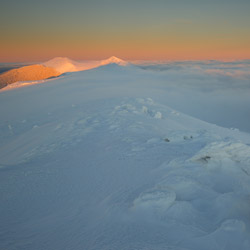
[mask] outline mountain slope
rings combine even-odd
[[[0,74],[0,88],[2,88],[9,84],[20,81],[26,81],[39,80],[46,79],[52,77],[58,76],[61,74],[53,68],[42,66],[44,65],[29,65],[31,66],[20,67],[22,68],[14,69],[10,70],[2,74]]]
[[[68,74],[49,83],[0,93],[0,191],[0,210],[1,232],[0,249],[53,250],[83,249],[126,250],[132,249],[217,250],[248,250],[250,246],[249,196],[250,192],[250,135],[236,130],[227,129],[205,122],[182,113],[166,105],[166,96],[172,93],[165,80],[162,84],[157,83],[155,74],[128,67],[110,64],[96,69]]]
[[[128,63],[118,58],[113,56],[105,60],[97,61],[77,62],[65,57],[57,57],[46,62],[41,65],[33,65],[17,68],[19,69],[13,69],[0,75],[0,89],[10,84],[20,81],[26,81],[43,80],[52,77],[58,76],[63,73],[68,72],[73,72],[86,70],[99,67],[104,65],[115,64],[119,65],[124,66],[128,65]]]
[[[53,68],[62,73],[67,72],[72,72],[77,71],[77,69],[76,64],[78,63],[68,58],[64,57],[56,57],[42,64],[44,65],[48,67],[49,67]]]
[[[129,63],[121,59],[114,56],[111,56],[111,57],[105,60],[100,61],[100,65],[105,65],[115,63],[113,64],[117,64],[123,66],[129,65],[127,64]]]

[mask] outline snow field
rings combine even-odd
[[[45,83],[0,93],[0,111],[1,115],[0,128],[0,222],[0,249],[54,249],[118,249],[193,250],[250,249],[250,198],[250,138],[249,134],[205,122],[178,111],[166,104],[164,92],[170,96],[169,89],[158,83],[155,73],[140,80],[143,74],[139,70],[129,66],[123,67],[111,65],[90,71],[67,74],[62,78]]]

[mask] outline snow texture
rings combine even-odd
[[[22,88],[11,89],[0,93],[0,240],[0,249],[12,250],[16,249],[35,250],[78,249],[127,250],[131,249],[180,250],[250,250],[250,134],[236,129],[226,128],[200,120],[175,109],[176,100],[172,102],[171,93],[175,96],[178,88],[187,95],[189,100],[193,99],[191,92],[198,93],[195,88],[188,91],[183,87],[184,83],[174,87],[174,79],[180,82],[176,75],[171,80],[171,74],[153,69],[141,69],[146,65],[116,64],[111,63],[91,70],[69,73],[60,78]],[[185,106],[189,104],[185,98],[177,100]]]

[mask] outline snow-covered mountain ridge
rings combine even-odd
[[[104,60],[95,61],[77,62],[65,57],[57,57],[48,61],[44,63],[42,63],[46,66],[51,67],[62,73],[69,72],[81,71],[99,67],[100,66],[111,64],[115,64],[123,66],[125,66],[129,64],[125,61],[114,56],[113,56],[109,58]]]
[[[171,74],[150,72],[132,67],[123,67],[112,63],[95,69],[71,73],[43,84],[10,90],[0,93],[0,186],[1,193],[0,198],[0,249],[17,249],[36,250],[101,249],[119,249],[128,250],[132,249],[217,250],[248,250],[250,246],[249,196],[250,192],[250,134],[235,129],[225,128],[197,119],[174,108],[178,94],[185,92],[177,101],[191,107],[197,93],[195,88],[187,82],[188,92],[183,82]]]
[[[25,81],[31,81],[35,84],[37,80],[43,80],[47,79],[51,77],[55,77],[67,72],[73,72],[87,70],[110,64],[116,64],[122,66],[126,66],[130,64],[114,56],[111,57],[105,60],[95,61],[78,62],[65,57],[57,57],[50,60],[41,64],[26,66],[11,70],[7,72],[0,74],[0,89],[6,86],[10,89],[17,88],[15,87],[22,86],[31,85],[31,83],[22,83]],[[9,87],[8,85],[12,84],[18,82],[22,82],[19,84],[15,84]]]

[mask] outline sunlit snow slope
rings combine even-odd
[[[1,74],[0,75],[0,88],[4,87],[10,84],[20,81],[28,81],[41,80],[53,77],[55,77],[61,74],[53,68],[44,66],[43,65],[35,64],[37,65],[33,65],[21,67],[16,69],[12,69],[8,71]]]
[[[164,75],[146,71],[130,65],[125,67],[115,64],[109,64],[95,69],[67,74],[62,78],[42,84],[0,92],[0,249],[51,250],[112,249],[117,250],[144,249],[167,250],[250,250],[250,135],[239,131],[220,127],[194,118],[176,110],[167,105],[166,95],[170,97],[172,86],[160,80]]]
[[[114,56],[107,59],[96,61],[91,61],[77,62],[65,57],[57,57],[50,60],[41,64],[37,64],[21,67],[16,69],[12,69],[4,73],[0,74],[0,89],[7,86],[6,90],[33,84],[38,84],[43,82],[42,80],[49,79],[47,78],[55,77],[67,72],[73,72],[87,70],[101,66],[111,64],[115,64],[123,66],[129,65],[130,64]]]
[[[78,62],[65,57],[57,57],[50,60],[44,63],[44,65],[53,68],[62,73],[69,72],[81,71],[99,67],[99,66],[111,64],[115,64],[125,66],[129,64],[125,61],[114,56],[104,60],[94,61],[90,61]]]

